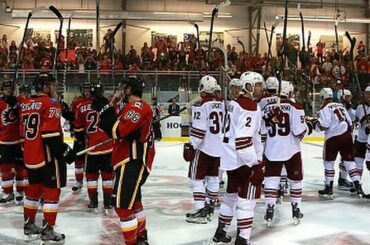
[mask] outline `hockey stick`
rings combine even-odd
[[[223,8],[230,5],[231,3],[231,1],[229,0],[224,0],[226,1],[222,2],[213,9],[211,18],[210,29],[209,37],[208,50],[208,63],[210,66],[211,60],[211,53],[212,37],[214,24],[214,20],[218,13],[219,9]]]
[[[197,39],[198,51],[201,49],[200,42],[200,36],[199,38],[200,35],[199,28],[198,24],[195,23],[193,24],[196,29],[197,34],[196,41]]]
[[[281,98],[280,100],[281,92],[282,80],[281,73],[283,73],[284,72],[286,55],[287,53],[287,29],[288,9],[288,0],[286,0],[285,5],[284,23],[283,36],[283,42],[281,47],[279,51],[279,55],[282,57],[282,61],[280,64],[279,70],[275,77],[277,77],[279,82],[278,90],[277,105],[279,109],[280,107]]]
[[[59,31],[57,39],[57,43],[54,56],[53,65],[53,74],[55,74],[55,78],[57,81],[57,75],[56,68],[57,58],[60,47],[61,38],[63,25],[63,21],[64,21],[63,17],[59,11],[58,9],[51,5],[50,7],[49,5],[49,10],[53,12],[58,18],[60,22],[59,29]]]
[[[28,27],[31,17],[37,13],[42,11],[44,8],[44,6],[39,6],[41,7],[36,8],[29,12],[27,18],[23,35],[20,45],[20,49],[17,56],[14,73],[13,83],[15,84],[18,78],[18,74],[19,66],[20,66],[23,53],[24,45],[27,33]]]
[[[241,45],[243,50],[243,55],[245,52],[245,47],[243,42],[238,38],[237,39],[237,43]]]
[[[270,60],[272,57],[272,53],[271,49],[273,36],[275,29],[280,23],[283,20],[280,18],[277,19],[276,18],[272,25],[271,29],[270,38],[268,38],[268,59],[266,65],[265,74],[267,71],[269,66]]]
[[[122,20],[115,28],[113,32],[111,34],[109,38],[110,42],[110,48],[112,64],[112,71],[113,85],[114,93],[116,93],[116,88],[115,71],[115,56],[114,51],[115,47],[114,46],[115,40],[115,36],[119,29],[122,27],[123,23]]]
[[[85,149],[81,151],[76,153],[76,156],[80,156],[85,154],[90,151],[95,149],[100,146],[104,145],[113,141],[113,139],[108,139],[95,145]],[[183,108],[179,110],[179,112],[172,114],[170,114],[166,116],[156,120],[152,122],[152,124],[157,123],[172,116],[173,116],[177,115],[188,108],[184,107]]]
[[[96,48],[97,52],[96,63],[97,83],[99,87],[101,82],[100,71],[100,60],[101,56],[100,37],[100,0],[96,0]]]
[[[73,15],[73,11],[69,18],[68,22],[67,35],[65,40],[66,48],[66,52],[64,68],[63,81],[63,85],[62,83],[63,89],[63,97],[66,92],[66,83],[67,69],[68,65],[69,51],[68,43],[70,36],[70,31],[71,23]]]

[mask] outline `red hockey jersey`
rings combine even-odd
[[[17,113],[18,108],[18,104],[17,104],[12,107],[8,104],[2,99],[0,99],[0,144],[5,144],[7,145],[16,144],[20,143],[19,126],[19,121]]]
[[[98,127],[100,120],[99,113],[92,109],[91,106],[93,100],[89,99],[82,102],[77,106],[75,114],[74,127],[74,132],[78,133],[84,131],[87,139],[87,148],[97,144],[109,139],[109,136],[102,130]],[[93,155],[104,154],[112,152],[113,145],[110,141],[110,143],[105,144],[94,149],[88,152],[89,155]]]
[[[53,137],[58,136],[62,137],[61,132],[61,125],[60,121],[61,109],[61,104],[57,101],[45,95],[43,96],[37,96],[30,98],[24,99],[20,106],[20,117],[24,126],[23,130],[24,140],[24,162],[27,167],[31,169],[39,168],[45,165],[46,156],[45,155],[45,148],[43,142],[43,138]]]
[[[113,127],[112,132],[114,143],[112,158],[114,169],[131,161],[136,160],[142,160],[149,172],[151,169],[155,153],[154,148],[154,142],[151,129],[152,119],[152,111],[150,106],[145,102],[141,100],[141,101],[127,103],[122,110],[116,122]]]

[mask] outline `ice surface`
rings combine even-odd
[[[370,203],[352,196],[348,193],[335,189],[336,198],[332,200],[323,200],[318,197],[317,191],[323,187],[324,172],[321,158],[322,154],[322,143],[303,143],[302,147],[304,170],[304,178],[302,211],[304,215],[302,222],[298,226],[294,226],[291,217],[291,210],[289,198],[285,198],[283,203],[277,206],[275,217],[272,227],[267,228],[263,220],[265,209],[263,203],[263,198],[258,201],[252,234],[252,241],[254,245],[291,245],[295,244],[310,245],[350,245],[370,244]],[[182,143],[158,143],[156,149],[156,157],[152,173],[144,187],[143,192],[144,206],[147,218],[149,241],[151,245],[159,245],[190,244],[195,245],[212,244],[211,240],[217,225],[217,210],[211,223],[204,225],[190,224],[185,222],[185,213],[192,210],[192,194],[187,176],[188,164],[182,160]],[[86,189],[80,194],[72,194],[71,188],[74,183],[73,165],[68,167],[68,186],[63,189],[57,223],[56,231],[66,233],[66,244],[91,245],[108,245],[123,244],[119,226],[119,218],[113,213],[108,216],[104,216],[102,210],[102,194],[99,188],[100,205],[98,214],[89,213]],[[39,244],[39,242],[27,243],[23,242],[23,211],[21,206],[0,206],[0,244]],[[368,171],[364,171],[364,189],[366,193],[370,192]],[[235,219],[230,228],[230,235],[235,238],[236,230]],[[38,222],[41,221],[42,214],[38,212]],[[336,164],[336,170],[335,185],[338,171],[338,164]]]

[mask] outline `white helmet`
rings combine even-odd
[[[260,83],[262,83],[264,87],[265,85],[264,80],[261,74],[254,72],[247,71],[242,74],[240,78],[242,84],[241,89],[245,91],[247,91],[253,93],[254,91],[255,84]],[[251,89],[248,90],[247,88],[248,84],[250,85]]]
[[[268,77],[265,83],[266,83],[266,86],[267,90],[277,90],[279,86],[279,80],[275,77]]]
[[[343,90],[339,90],[338,93],[338,98],[342,98],[344,96],[352,96],[352,94],[350,90],[345,89]]]
[[[365,92],[370,92],[370,86],[367,86],[365,90]]]
[[[235,86],[240,88],[242,84],[240,79],[236,78],[235,78],[231,79],[231,80],[229,84],[229,87],[234,86]]]
[[[294,87],[292,83],[289,81],[285,81],[283,80],[281,84],[281,96],[292,97],[294,91]]]
[[[218,89],[217,88],[217,84],[218,86],[216,79],[214,77],[207,75],[202,77],[199,83],[199,92],[203,92],[211,94]]]
[[[326,99],[334,98],[333,97],[333,92],[331,88],[322,88],[320,92],[320,97],[325,100]]]

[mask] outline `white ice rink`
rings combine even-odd
[[[370,244],[370,203],[352,196],[348,193],[335,189],[336,198],[332,200],[323,200],[318,197],[317,192],[323,186],[324,172],[321,158],[322,152],[322,143],[302,143],[303,151],[304,177],[302,210],[304,217],[300,225],[294,226],[291,219],[291,210],[289,197],[285,197],[284,203],[277,206],[274,222],[272,228],[267,228],[263,220],[265,209],[263,203],[263,197],[258,201],[251,238],[254,245],[291,245],[295,244],[308,245],[351,245]],[[161,143],[157,144],[155,161],[152,173],[144,187],[143,192],[144,207],[146,212],[149,241],[151,245],[164,245],[187,244],[195,245],[210,244],[217,225],[217,210],[211,224],[190,224],[185,222],[185,213],[192,209],[192,194],[187,176],[188,165],[182,158],[182,143]],[[110,245],[123,244],[120,230],[118,217],[113,213],[108,216],[104,216],[101,210],[97,215],[89,212],[87,208],[88,203],[86,190],[76,195],[72,194],[71,187],[74,183],[73,166],[68,167],[68,186],[63,189],[58,217],[56,231],[66,233],[66,244],[81,245]],[[39,242],[27,243],[23,242],[23,210],[21,206],[0,206],[0,244],[39,244]],[[369,173],[364,170],[364,192],[369,193]],[[236,229],[234,219],[230,235],[235,239]],[[42,214],[38,212],[38,222],[41,222]],[[338,176],[336,170],[335,185]],[[100,190],[100,200],[102,195]]]

